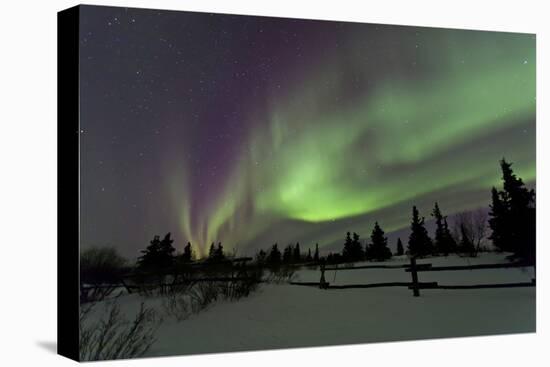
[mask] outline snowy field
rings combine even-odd
[[[327,290],[303,286],[266,284],[249,297],[235,302],[217,302],[204,311],[179,322],[167,317],[157,331],[157,341],[149,351],[147,356],[252,350],[419,339],[531,332],[535,331],[535,287],[515,288],[458,290],[421,290],[421,297],[412,297],[412,291],[404,287]],[[528,282],[533,278],[533,268],[518,268],[467,271],[419,272],[419,282],[436,281],[442,285],[477,284]],[[326,271],[326,281],[336,285],[385,282],[410,282],[410,274],[401,269],[366,269],[347,271]],[[419,263],[431,263],[435,265],[462,265],[505,262],[503,254],[484,254],[477,258],[461,258],[453,256],[420,260]],[[123,311],[130,319],[135,313],[144,299],[147,305],[162,310],[159,299],[143,298],[137,295],[123,295],[119,300]],[[297,271],[295,281],[319,281],[319,270],[304,270]],[[391,260],[390,265],[408,262],[404,258]]]

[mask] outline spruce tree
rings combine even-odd
[[[396,255],[399,256],[403,255],[404,254],[404,250],[402,242],[400,238],[398,238],[397,244],[397,248]]]
[[[440,210],[437,201],[431,214],[434,217],[436,226],[434,242],[436,253],[444,253],[444,242],[443,221],[443,217]]]
[[[282,258],[283,263],[287,264],[291,262],[293,253],[292,245],[287,245],[289,246],[285,247],[283,254],[283,260]]]
[[[387,245],[387,239],[384,235],[385,233],[376,221],[371,236],[371,242],[368,246],[367,252],[370,259],[378,261],[383,261],[389,259],[392,255],[390,250]]]
[[[184,249],[184,252],[182,256],[182,260],[185,262],[190,262],[192,259],[192,248],[190,242],[188,242]]]
[[[411,233],[409,237],[408,248],[411,256],[416,257],[420,257],[425,256],[432,253],[432,242],[425,227],[423,216],[420,220],[418,209],[413,205],[413,213],[411,225]]]
[[[215,246],[214,242],[212,242],[210,248],[209,247],[209,252],[208,259],[214,259],[215,257]]]
[[[255,258],[257,265],[263,266],[267,261],[268,259],[267,254],[264,250],[260,250],[256,255],[256,260]]]
[[[270,265],[275,266],[276,266],[280,265],[281,261],[281,253],[279,249],[278,250],[278,245],[276,242],[272,247],[272,248],[268,256],[267,261]]]
[[[535,259],[535,237],[536,233],[535,202],[535,192],[526,188],[521,178],[516,176],[511,168],[512,164],[507,162],[503,159],[501,162],[501,167],[503,172],[504,190],[507,194],[509,201],[510,222],[512,230],[512,239],[514,254],[521,259],[534,263]]]
[[[217,248],[215,249],[214,256],[215,260],[221,260],[225,259],[225,256],[222,244],[219,241]]]
[[[350,262],[353,261],[361,261],[364,257],[363,251],[358,234],[354,232],[353,235],[353,239],[351,233],[347,232],[343,250],[342,254],[344,261]]]
[[[160,252],[160,237],[156,234],[151,242],[150,240],[150,245],[144,250],[141,251],[142,255],[138,259],[137,265],[139,269],[146,270],[150,270],[157,265]]]
[[[160,244],[160,250],[163,255],[163,256],[168,263],[170,263],[173,259],[175,249],[172,245],[174,241],[171,237],[171,233],[167,233],[163,239]]]
[[[364,256],[364,252],[360,241],[360,235],[354,232],[353,234],[352,247],[351,246],[352,252],[352,259],[355,261],[359,261],[363,260]]]
[[[312,259],[311,250],[312,249],[308,248],[308,254],[306,256],[306,260],[307,262],[311,262],[313,258]]]
[[[313,257],[313,261],[315,262],[319,262],[319,248],[318,243],[316,243],[315,250]]]
[[[489,218],[488,222],[492,232],[489,237],[492,241],[494,246],[501,251],[512,251],[511,235],[510,230],[511,228],[508,222],[509,220],[509,215],[507,205],[505,201],[504,194],[500,192],[493,186],[491,191],[492,197],[492,204],[490,205]]]
[[[448,256],[448,254],[454,250],[455,244],[449,229],[446,218],[442,214],[439,207],[438,203],[436,202],[433,210],[431,215],[434,217],[436,225],[435,236],[434,251],[439,254],[443,254],[444,256]]]
[[[455,252],[456,250],[457,245],[455,240],[451,233],[449,226],[448,227],[447,216],[443,217],[443,225],[444,241],[445,245],[443,246],[444,250],[444,255],[446,256],[450,253]]]
[[[342,253],[342,254],[344,261],[352,261],[352,244],[351,233],[347,232]]]
[[[154,236],[154,238],[146,249],[140,252],[144,254],[138,258],[138,267],[143,270],[152,271],[166,271],[173,264],[175,248],[172,245],[173,241],[169,232],[162,241],[161,241],[159,236]]]
[[[517,177],[511,168],[512,164],[503,159],[500,162],[502,173],[503,187],[503,191],[497,192],[495,187],[492,191],[492,201],[489,224],[492,230],[492,234],[490,237],[497,248],[506,251],[512,251],[515,256],[531,263],[535,263],[535,237],[536,231],[535,192],[526,188],[521,178]]]
[[[297,242],[293,252],[293,260],[296,264],[297,263],[301,262],[301,254],[299,242]]]

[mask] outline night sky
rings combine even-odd
[[[504,156],[514,163],[514,169],[530,186],[535,184],[535,35],[258,17],[85,6],[81,8],[81,240],[83,247],[112,245],[132,259],[154,236],[172,232],[178,251],[190,240],[200,257],[213,241],[221,241],[227,250],[247,255],[278,242],[281,247],[299,241],[303,250],[318,242],[322,250],[340,248],[346,231],[355,231],[367,239],[376,219],[387,233],[408,227],[412,204],[416,204],[426,218],[436,199],[446,215],[489,205],[491,186],[500,183],[498,160]]]

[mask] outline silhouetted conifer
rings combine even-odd
[[[342,255],[343,259],[348,262],[353,261],[360,261],[364,258],[364,253],[359,239],[359,235],[354,232],[353,235],[353,240],[350,233],[351,232],[347,232],[343,250]]]
[[[294,246],[293,255],[293,262],[297,263],[301,262],[301,255],[300,246],[298,242],[297,241],[295,248]]]
[[[411,256],[416,257],[420,257],[425,256],[433,252],[433,247],[432,242],[424,225],[424,218],[420,219],[418,210],[417,210],[416,206],[413,206],[413,213],[411,225],[411,233],[409,237],[408,248]]]
[[[360,261],[363,260],[364,256],[364,252],[360,241],[360,235],[354,232],[353,235],[352,248],[353,253],[353,257],[356,261]]]
[[[492,202],[490,213],[489,225],[492,231],[490,238],[498,249],[505,251],[512,251],[515,256],[527,261],[535,263],[535,223],[536,219],[535,202],[535,192],[526,188],[521,178],[519,178],[513,173],[512,164],[503,159],[500,162],[502,172],[503,190],[498,192],[493,186],[492,193]]]
[[[173,241],[169,232],[162,241],[161,241],[159,236],[154,236],[154,238],[146,249],[140,252],[144,254],[138,258],[138,267],[144,270],[166,270],[173,264],[175,248],[172,245]]]
[[[343,257],[346,261],[351,261],[352,245],[351,233],[349,232],[347,232],[342,253]]]
[[[267,254],[264,250],[260,250],[256,255],[255,258],[257,264],[259,265],[263,265],[267,262],[268,256],[267,258]]]
[[[182,255],[182,261],[186,262],[190,262],[192,259],[192,248],[190,243],[189,241],[185,247],[184,246],[184,251]]]
[[[225,259],[225,256],[222,244],[219,242],[214,254],[215,254],[215,259],[217,260],[221,260]]]
[[[287,264],[291,262],[292,262],[293,252],[293,250],[292,245],[289,245],[284,249],[283,254],[283,263]]]
[[[276,266],[280,265],[281,261],[281,253],[279,249],[278,250],[278,245],[276,242],[272,247],[267,259],[268,264],[273,265],[271,266]]]
[[[397,248],[396,255],[399,256],[403,255],[404,253],[404,248],[402,242],[400,238],[398,238],[397,244]]]
[[[376,221],[371,236],[371,242],[368,246],[366,251],[368,260],[384,261],[392,257],[391,252],[387,245],[387,239],[384,235],[384,232],[379,225]]]
[[[491,191],[492,197],[492,202],[489,213],[490,218],[488,220],[492,233],[489,237],[496,248],[502,251],[512,251],[511,234],[511,228],[508,222],[510,218],[508,211],[507,204],[501,196],[504,196],[493,186]]]
[[[311,262],[313,259],[311,253],[311,249],[308,249],[308,254],[306,256],[306,260],[307,262]]]
[[[440,210],[438,203],[436,202],[433,210],[431,215],[434,217],[436,225],[434,247],[434,251],[439,254],[446,256],[455,250],[456,244],[450,232],[447,222],[446,217],[443,216]]]
[[[313,261],[315,262],[319,262],[319,248],[318,243],[316,243],[315,250],[313,257]]]

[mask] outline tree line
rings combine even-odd
[[[503,184],[502,189],[492,188],[492,202],[489,207],[488,220],[486,211],[482,209],[472,212],[459,213],[455,215],[453,230],[449,225],[447,217],[443,214],[437,201],[430,214],[434,218],[435,227],[434,238],[430,237],[425,224],[425,218],[421,217],[417,207],[413,205],[408,242],[406,252],[400,237],[397,240],[395,255],[400,256],[406,253],[412,257],[421,257],[439,255],[447,256],[453,253],[469,256],[475,256],[483,249],[481,245],[489,229],[491,233],[488,237],[498,251],[512,252],[511,258],[535,264],[535,223],[536,215],[534,190],[527,188],[521,179],[513,173],[512,164],[503,159],[500,162]],[[370,241],[362,246],[359,233],[346,233],[342,251],[338,253],[330,253],[320,259],[317,243],[315,249],[315,255],[311,257],[311,249],[306,257],[300,253],[299,244],[286,246],[282,255],[276,243],[268,253],[262,250],[256,256],[258,261],[273,265],[306,262],[322,260],[331,263],[365,261],[384,261],[390,259],[393,255],[388,246],[388,240],[379,223],[375,222],[370,237]]]
[[[535,193],[533,189],[528,189],[520,178],[516,176],[511,168],[512,164],[503,159],[500,162],[503,184],[502,189],[492,188],[492,202],[489,208],[488,221],[483,209],[470,213],[460,213],[455,216],[455,225],[452,231],[449,227],[447,217],[442,214],[439,204],[435,202],[431,215],[434,219],[435,225],[435,231],[433,240],[429,235],[425,225],[425,218],[421,217],[416,206],[412,206],[412,216],[408,241],[407,254],[412,257],[423,257],[433,255],[442,255],[446,256],[452,253],[466,254],[474,257],[481,249],[481,244],[487,233],[487,229],[491,229],[490,239],[497,250],[512,253],[512,258],[534,264],[536,257],[535,245],[536,225]],[[383,261],[391,258],[392,254],[388,247],[387,240],[378,222],[376,222],[371,234],[371,241],[363,248],[360,242],[358,233],[346,234],[342,253],[330,253],[327,257],[328,262],[349,262],[366,260]],[[402,255],[406,252],[400,237],[396,245],[397,250],[395,255]]]
[[[255,259],[258,264],[274,267],[291,264],[318,263],[322,261],[332,263],[361,261],[365,260],[376,261],[388,260],[394,255],[400,256],[406,253],[413,257],[421,257],[456,253],[474,256],[481,250],[481,244],[484,238],[490,239],[497,250],[512,253],[512,258],[534,264],[536,259],[535,243],[536,229],[535,190],[527,188],[522,180],[512,171],[512,164],[502,158],[500,165],[502,172],[502,189],[492,188],[488,217],[484,211],[457,214],[454,219],[454,228],[451,229],[437,202],[430,213],[434,220],[435,230],[433,240],[425,227],[425,218],[421,216],[416,206],[412,207],[410,230],[406,251],[401,238],[397,238],[396,251],[393,255],[388,246],[388,240],[380,224],[375,222],[368,242],[363,247],[358,232],[346,232],[341,252],[328,254],[321,257],[318,244],[304,252],[301,250],[300,243],[290,244],[281,250],[276,242],[270,249],[257,251]],[[161,271],[177,265],[195,261],[195,255],[191,243],[187,243],[182,253],[177,254],[170,233],[161,238],[155,235],[136,262],[137,269],[147,271]],[[91,249],[84,252],[81,261],[82,274],[85,279],[106,281],[104,277],[120,269],[125,262],[113,249]],[[211,243],[206,262],[220,262],[230,257],[225,253],[222,243]]]

